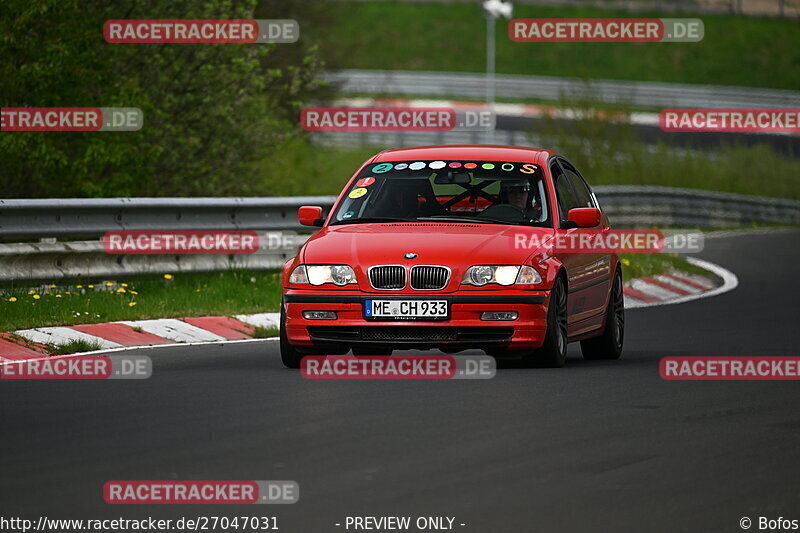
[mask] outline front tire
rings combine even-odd
[[[548,310],[547,320],[548,326],[542,346],[523,358],[530,364],[548,367],[563,367],[566,361],[567,343],[567,292],[563,277],[557,277],[552,290]]]
[[[284,365],[288,368],[295,369],[300,368],[301,362],[303,355],[288,342],[288,338],[286,332],[286,313],[283,303],[281,304],[280,325],[280,349],[281,359]]]
[[[624,298],[622,288],[622,275],[618,269],[615,274],[606,312],[605,328],[601,336],[581,341],[581,348],[584,359],[589,360],[614,360],[619,359],[622,353],[624,338]]]

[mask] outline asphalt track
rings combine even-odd
[[[737,273],[740,286],[732,292],[684,304],[628,311],[625,355],[619,362],[583,362],[574,346],[565,369],[501,369],[495,379],[483,381],[311,381],[281,367],[275,342],[141,351],[154,357],[154,374],[149,380],[0,382],[0,516],[67,518],[275,515],[283,532],[346,531],[334,525],[349,515],[456,516],[456,532],[575,531],[740,531],[740,517],[800,518],[800,385],[796,382],[666,382],[659,378],[657,364],[661,356],[797,355],[800,230],[708,240],[701,256]],[[293,479],[301,484],[298,504],[278,506],[114,506],[103,503],[101,486],[109,479]]]

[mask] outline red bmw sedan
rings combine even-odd
[[[514,147],[453,145],[386,150],[369,159],[352,177],[326,217],[321,207],[305,206],[298,209],[301,224],[322,227],[284,267],[279,349],[285,366],[296,369],[306,354],[390,355],[396,349],[437,349],[449,354],[476,347],[495,357],[520,357],[533,365],[563,367],[568,343],[580,340],[585,359],[618,359],[622,353],[624,317],[621,266],[615,253],[565,252],[547,244],[558,237],[586,228],[601,232],[610,230],[608,221],[585,179],[569,161],[553,151]]]

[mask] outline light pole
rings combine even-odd
[[[487,52],[486,61],[486,102],[487,108],[491,113],[496,122],[496,116],[494,115],[495,93],[495,32],[496,20],[501,17],[508,19],[512,18],[513,6],[510,1],[506,2],[502,0],[486,0],[481,4],[486,14],[487,28],[487,44],[486,48]],[[485,142],[488,144],[494,143],[494,129],[486,130]]]

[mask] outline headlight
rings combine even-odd
[[[499,266],[483,265],[471,266],[466,272],[462,280],[462,284],[481,286],[491,283],[507,286],[515,284],[536,284],[541,283],[541,278],[537,271],[529,266],[515,266],[505,265]]]
[[[294,269],[289,279],[290,283],[297,284],[307,284],[309,283],[305,265],[300,265]]]
[[[330,283],[340,286],[357,283],[355,274],[352,268],[347,265],[299,265],[292,273],[289,280],[291,283],[304,284],[309,284],[317,286]]]
[[[537,270],[530,266],[522,266],[516,281],[517,284],[540,284],[542,281],[541,277]]]

